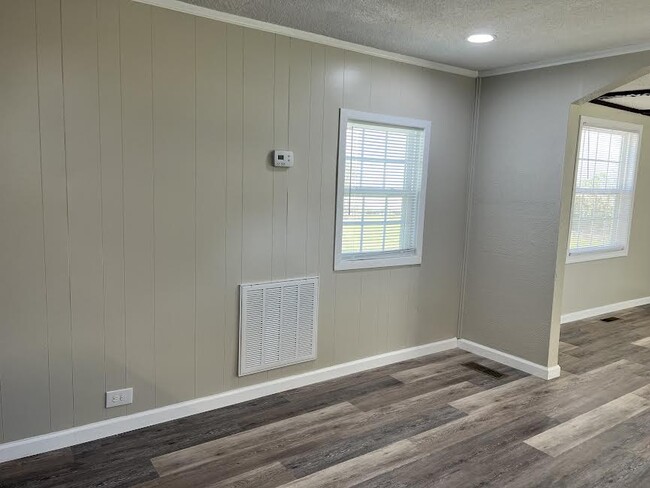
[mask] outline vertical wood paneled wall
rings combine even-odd
[[[1,0],[0,11],[0,443],[148,409],[333,364],[455,336],[465,222],[466,181],[473,102],[473,80],[120,0]],[[423,264],[417,267],[333,273],[333,253],[338,114],[341,107],[423,118],[433,121]],[[239,283],[318,274],[322,278],[318,361],[242,378],[236,376],[238,325],[238,287]],[[135,387],[135,402],[127,407],[104,410],[104,391],[126,386]],[[273,147],[294,150],[296,167],[276,170],[268,164]]]

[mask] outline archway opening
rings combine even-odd
[[[626,319],[632,320],[645,309],[634,309],[650,303],[650,220],[646,217],[650,206],[650,67],[631,74],[586,96],[570,105],[567,133],[553,315],[559,341],[559,363],[563,370],[576,373],[584,365],[583,352],[575,349],[576,344],[592,343],[609,331],[626,333]],[[629,341],[630,354],[638,346]]]

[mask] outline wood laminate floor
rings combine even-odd
[[[618,320],[606,323],[597,318],[563,326],[560,359],[562,378],[548,382],[458,350],[409,361],[283,393],[118,436],[0,465],[0,487],[100,487],[135,486],[142,488],[185,487],[381,487],[650,487],[650,306],[617,313]]]

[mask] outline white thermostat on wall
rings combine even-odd
[[[273,166],[278,167],[293,167],[294,163],[294,156],[292,151],[282,150],[275,150],[273,156]]]

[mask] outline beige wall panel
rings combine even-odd
[[[426,92],[423,105],[429,114],[442,113],[448,114],[443,118],[432,117],[431,148],[427,189],[427,205],[425,216],[424,239],[427,244],[420,273],[419,291],[420,315],[418,330],[419,340],[430,341],[454,337],[457,333],[460,295],[455,291],[461,287],[461,273],[464,249],[456,243],[464,242],[466,229],[468,167],[452,163],[454,161],[470,159],[470,143],[462,144],[462,140],[471,141],[471,133],[474,96],[466,96],[474,91],[475,80],[459,77],[445,77],[426,70],[424,86],[433,87]],[[458,140],[460,144],[449,144],[449,140]],[[465,199],[460,200],[458,195],[465,195]],[[446,232],[439,232],[443,227]]]
[[[274,143],[273,125],[274,121],[274,35],[254,30],[244,30],[244,56],[243,69],[244,91],[243,122],[244,126],[243,145],[243,210],[242,282],[252,282],[267,281],[271,279],[272,248],[269,244],[273,238],[273,173],[271,165],[271,148]]]
[[[592,104],[587,104],[579,107],[570,119],[569,138],[567,145],[573,147],[573,159],[575,157],[579,133],[579,115],[588,116],[637,124],[643,126],[643,134],[640,149],[633,215],[628,256],[618,258],[567,264],[564,271],[564,286],[562,300],[562,314],[585,310],[650,296],[650,220],[647,216],[647,211],[650,207],[650,118]],[[566,197],[572,200],[572,195]]]
[[[376,274],[377,284],[371,285],[377,287],[380,298],[377,307],[377,322],[375,326],[375,334],[376,336],[374,340],[377,354],[392,350],[389,342],[390,320],[390,284],[391,276],[389,270],[384,270]]]
[[[347,362],[357,358],[359,349],[359,342],[361,339],[359,335],[360,319],[360,303],[359,298],[361,294],[361,280],[359,274],[354,272],[346,272],[344,273],[337,273],[336,280],[335,298],[336,302],[334,339],[335,343],[335,363]]]
[[[409,297],[412,322],[410,344],[415,345],[455,337],[458,332],[458,311],[460,303],[460,294],[450,291],[459,289],[462,270],[463,247],[456,244],[465,241],[465,224],[467,213],[467,167],[450,163],[460,158],[469,160],[470,154],[474,99],[473,95],[475,80],[463,77],[450,77],[449,81],[425,69],[417,69],[416,81],[412,88],[423,92],[421,97],[412,97],[408,91],[402,97],[412,99],[407,108],[421,118],[431,121],[431,136],[427,185],[427,203],[425,211],[424,238],[427,243],[421,266],[413,277]],[[473,93],[463,98],[463,104],[449,112],[450,104],[448,100],[454,98],[447,93]],[[458,144],[449,144],[449,140],[459,140]],[[445,117],[432,116],[439,113],[446,113]],[[447,232],[439,232],[443,227]]]
[[[466,198],[450,208],[449,202],[467,193],[467,167],[449,164],[459,156],[449,157],[446,152],[461,149],[463,158],[468,159],[471,141],[469,128],[472,122],[473,94],[464,98],[464,105],[461,110],[454,109],[442,119],[433,115],[437,113],[446,113],[446,97],[440,97],[438,89],[430,89],[438,85],[440,78],[432,75],[429,70],[413,67],[412,84],[404,87],[402,98],[405,103],[405,109],[421,118],[432,122],[427,185],[427,205],[425,209],[425,225],[424,232],[427,252],[420,267],[414,268],[411,275],[409,297],[409,346],[457,336],[459,300],[459,293],[449,294],[447,290],[460,288],[460,280],[463,255],[463,247],[448,243],[465,242]],[[460,77],[440,87],[444,92],[456,90],[465,94],[473,92],[474,80]],[[456,144],[451,149],[448,140],[467,141]],[[455,123],[460,115],[463,126],[457,127]],[[417,91],[423,95],[415,97],[411,95]],[[434,258],[439,267],[434,267]],[[455,89],[453,84],[458,84],[459,88]],[[444,227],[447,232],[439,232]],[[459,192],[453,195],[450,191]]]
[[[34,1],[0,3],[0,121],[0,242],[0,308],[2,315],[0,326],[0,384],[3,408],[4,440],[10,441],[21,437],[45,433],[50,430],[45,285],[44,247],[39,135],[35,8]]]
[[[389,60],[374,58],[371,61],[371,69],[372,85],[370,95],[370,107],[374,112],[392,115],[399,115],[403,110],[400,103],[401,95],[401,78],[400,74],[404,65]]]
[[[270,163],[271,148],[274,143],[273,127],[274,119],[273,109],[274,103],[274,45],[275,35],[248,29],[244,31],[243,91],[243,146],[242,255],[242,283],[250,283],[270,280],[272,275],[272,255],[273,223],[273,170]],[[268,375],[267,371],[244,377],[239,380],[240,387],[267,380]]]
[[[371,95],[372,77],[371,58],[358,53],[345,51],[345,60],[344,91],[343,107],[349,109],[369,111],[371,107]]]
[[[407,320],[409,314],[408,307],[409,298],[410,270],[407,268],[396,268],[391,270],[390,275],[388,303],[388,320],[389,324],[387,334],[387,341],[389,350],[394,350],[406,347],[408,335]]]
[[[226,25],[198,18],[196,22],[196,185],[196,373],[196,396],[203,396],[224,390],[224,348],[225,314],[224,301],[226,266],[226,157]]]
[[[389,308],[388,334],[389,342],[389,350],[406,347],[408,346],[414,333],[418,303],[413,307],[413,298],[411,294],[414,288],[413,285],[418,281],[420,268],[406,267],[401,267],[390,270],[388,297],[387,300]]]
[[[40,132],[45,246],[50,387],[50,413],[52,431],[73,427],[73,396],[70,295],[68,227],[63,97],[61,37],[61,18],[60,3],[47,0],[37,0],[36,5],[36,14],[38,53]]]
[[[417,345],[418,341],[417,342],[419,319],[419,311],[420,303],[418,295],[418,285],[421,273],[421,267],[415,267],[407,271],[406,294],[407,298],[405,322],[406,333],[405,336],[405,347],[411,347]]]
[[[153,13],[153,83],[154,173],[155,294],[156,404],[160,406],[192,398],[195,392],[195,168],[195,22],[194,17],[156,8]]]
[[[129,413],[155,408],[155,378],[154,300],[153,155],[151,25],[152,8],[127,0],[122,0],[120,4],[120,30],[122,90],[124,189],[125,296],[127,385],[134,388],[134,403],[127,408]]]
[[[385,271],[380,269],[366,271],[362,273],[360,289],[359,306],[360,310],[359,319],[359,333],[360,337],[358,347],[358,353],[359,357],[365,357],[374,355],[381,350],[379,337],[377,333],[380,322],[379,311],[380,305],[386,298],[383,286],[386,282],[383,278]]]
[[[322,151],[323,121],[324,87],[325,47],[315,44],[311,44],[310,75],[310,115],[307,194],[307,225],[306,262],[306,276],[318,276],[320,255],[319,250],[320,237],[321,185]],[[304,372],[313,369],[316,365],[312,362],[306,362],[269,373],[269,377],[280,377]],[[331,330],[331,322],[323,326]]]
[[[105,367],[106,390],[114,390],[126,387],[126,363],[124,285],[124,234],[122,139],[121,86],[120,71],[120,28],[119,3],[113,0],[99,0],[98,5],[98,59],[99,87],[102,215],[103,238],[104,290]],[[110,418],[126,414],[126,407],[116,407],[105,411],[106,417]]]
[[[322,367],[335,363],[335,292],[336,276],[333,270],[334,254],[335,202],[338,143],[339,112],[343,102],[344,66],[344,51],[333,48],[325,47],[323,125],[321,183],[321,202],[319,254],[320,282],[318,357],[314,367]]]
[[[287,277],[298,277],[305,276],[306,270],[307,225],[308,211],[307,207],[308,197],[309,155],[310,106],[311,72],[311,44],[301,40],[291,39],[290,56],[289,129],[289,145],[294,154],[295,159],[294,166],[288,172],[287,233]]]
[[[291,42],[290,38],[275,34],[274,42],[275,46],[274,65],[274,149],[289,149],[289,81]],[[286,278],[286,257],[288,182],[288,170],[284,168],[273,168],[273,229],[272,252],[272,280]]]
[[[105,390],[104,357],[104,299],[102,248],[101,182],[100,157],[97,46],[97,3],[80,0],[63,0],[62,5],[63,67],[65,102],[65,118],[70,236],[70,265],[74,392],[74,424],[81,425],[104,418],[104,394]]]
[[[4,441],[63,428],[78,423],[142,411],[166,404],[453,336],[458,309],[460,262],[463,247],[466,177],[474,81],[151,7],[127,0],[63,1],[63,31],[59,32],[58,2],[39,1],[37,13],[32,2],[3,2],[2,67],[12,76],[0,78],[3,129],[0,135],[12,157],[2,159],[1,231],[12,237],[1,242],[2,276],[19,276],[6,286],[11,300],[0,308],[3,324],[21,324],[7,332],[13,348],[0,347]],[[333,272],[333,260],[339,112],[342,107],[430,119],[434,125],[432,160],[436,177],[429,180],[425,249],[423,266],[384,270]],[[303,276],[317,273],[321,280],[318,360],[241,379],[237,377],[239,286],[241,282]],[[135,403],[124,409],[103,409],[105,387],[133,386]],[[294,150],[297,164],[290,170],[272,169],[267,156],[275,148]],[[42,145],[43,202],[38,149]],[[74,413],[72,402],[72,357],[74,362]],[[69,255],[72,289],[67,289]]]
[[[237,369],[239,298],[239,287],[241,283],[242,263],[242,242],[243,152],[243,28],[227,25],[227,103],[226,107],[227,121],[227,163],[226,172],[227,194],[226,206],[227,210],[226,223],[227,227],[226,242],[226,288],[225,292],[226,328],[225,333],[226,341],[225,376],[228,389],[238,386]]]
[[[310,119],[309,150],[308,185],[308,200],[306,266],[306,275],[311,276],[318,274],[320,257],[319,253],[321,206],[321,170],[322,166],[324,93],[325,69],[325,47],[315,44],[311,45],[311,56]]]

